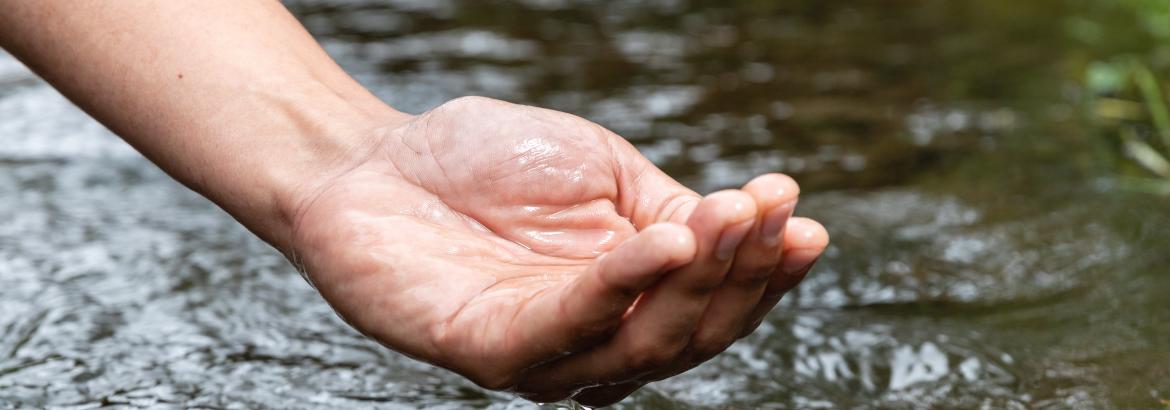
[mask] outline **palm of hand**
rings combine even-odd
[[[456,371],[489,388],[511,388],[541,399],[559,399],[595,384],[645,382],[640,377],[671,364],[668,358],[619,355],[636,361],[632,369],[579,369],[579,362],[597,362],[622,348],[610,347],[634,314],[629,308],[642,291],[659,281],[664,273],[702,259],[704,240],[692,230],[677,224],[653,224],[666,221],[685,222],[699,203],[698,196],[662,174],[620,138],[589,122],[566,114],[475,98],[458,100],[384,131],[369,154],[307,202],[296,226],[296,252],[310,279],[340,315],[359,330],[401,352]],[[755,220],[755,200],[742,194],[708,206],[718,233],[730,222]],[[678,351],[688,346],[685,333]],[[589,389],[577,396],[589,398]]]

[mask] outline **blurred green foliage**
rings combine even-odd
[[[1088,67],[1085,82],[1089,90],[1094,96],[1094,114],[1099,119],[1114,123],[1127,154],[1148,171],[1161,177],[1170,179],[1170,132],[1170,115],[1161,83],[1149,68],[1136,58],[1128,57],[1105,62],[1095,62]]]
[[[1094,122],[1101,127],[1103,134],[1116,140],[1119,151],[1127,160],[1120,179],[1124,188],[1140,191],[1170,195],[1170,112],[1164,74],[1170,69],[1170,49],[1166,45],[1170,39],[1170,0],[1122,0],[1099,6],[1115,12],[1129,13],[1139,30],[1128,30],[1126,38],[1113,38],[1112,34],[1119,31],[1109,30],[1091,17],[1079,16],[1067,19],[1065,26],[1070,36],[1086,44],[1102,46],[1116,53],[1121,49],[1124,54],[1099,56],[1087,64],[1084,70],[1084,86],[1091,97],[1089,101]]]

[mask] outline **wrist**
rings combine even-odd
[[[241,109],[224,108],[233,117],[247,111],[246,127],[229,131],[230,139],[241,143],[229,160],[215,160],[216,169],[188,184],[215,202],[249,229],[282,252],[289,253],[293,228],[301,208],[334,179],[351,169],[366,157],[375,143],[375,129],[394,125],[411,117],[393,109],[370,96],[370,100],[348,98],[318,83],[305,90],[252,99]],[[189,178],[178,178],[185,182],[193,180]]]

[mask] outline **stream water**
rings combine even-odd
[[[1117,147],[1088,113],[1082,78],[1086,63],[1128,52],[1170,63],[1170,48],[1153,39],[1138,0],[1096,3],[1074,0],[713,1],[707,0],[340,1],[300,0],[289,5],[331,54],[363,83],[402,110],[420,112],[456,96],[478,94],[577,113],[616,130],[672,175],[702,192],[740,185],[756,174],[781,170],[799,179],[806,193],[797,212],[825,222],[834,243],[810,278],[787,298],[758,332],[695,371],[647,387],[617,408],[1159,408],[1170,392],[1170,198],[1120,189]],[[210,203],[174,182],[8,56],[0,53],[0,408],[180,407],[185,408],[524,408],[535,405],[499,393],[485,392],[461,378],[390,352],[346,327],[285,260]]]

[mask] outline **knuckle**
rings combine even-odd
[[[661,344],[651,343],[632,346],[628,351],[626,360],[630,368],[642,371],[658,368],[666,365],[672,362],[682,350],[682,346],[678,346],[674,343],[663,343]]]
[[[657,350],[648,350],[630,353],[627,360],[631,369],[641,371],[653,369],[660,367],[670,362],[674,357]]]
[[[691,296],[700,297],[707,296],[713,293],[724,285],[725,275],[721,274],[707,274],[705,275],[695,275],[687,281],[685,288]],[[710,271],[716,271],[714,268]]]
[[[728,275],[727,282],[745,288],[755,288],[765,286],[770,280],[775,267],[774,264],[756,264],[753,266],[740,266],[735,269]]]
[[[701,331],[694,336],[690,349],[694,355],[702,360],[706,360],[715,356],[721,353],[729,347],[735,341],[734,332],[714,331]]]

